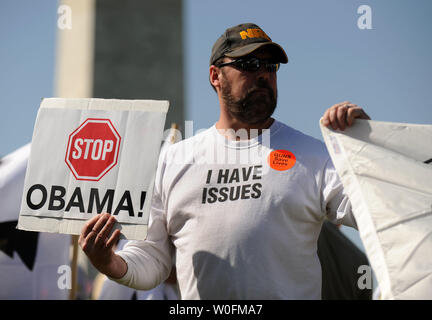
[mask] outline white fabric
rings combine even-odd
[[[12,258],[0,251],[0,299],[27,300],[61,300],[68,299],[69,295],[69,289],[63,286],[64,282],[61,277],[70,276],[70,271],[68,275],[60,266],[69,266],[69,255],[70,235],[39,233],[38,247],[33,270],[30,271],[23,263],[16,252]],[[59,286],[59,281],[63,284]]]
[[[131,300],[135,292],[136,296],[136,300],[178,300],[178,294],[175,285],[170,284],[165,282],[152,289],[148,290],[137,290],[118,283],[112,280],[105,276],[103,276],[103,280],[101,289],[99,294],[97,298],[99,300]],[[122,250],[128,241],[129,240],[120,240],[117,246],[116,251]]]
[[[432,166],[423,162],[432,158],[432,125],[420,125],[359,120],[352,127],[342,132],[336,132],[321,126],[324,138],[338,173],[351,200],[360,235],[370,262],[375,272],[380,288],[380,298],[385,299],[432,299]]]
[[[0,251],[0,299],[67,299],[69,294],[69,290],[59,288],[58,281],[63,274],[58,272],[60,266],[65,265],[69,266],[69,254],[70,236],[54,234],[46,234],[39,234],[36,257],[32,272],[25,266],[15,251],[13,258]],[[18,220],[25,175],[30,148],[29,143],[3,158],[0,167],[0,223],[2,222]]]
[[[139,289],[147,290],[158,285],[168,276],[171,265],[171,250],[175,247],[177,275],[182,299],[321,299],[321,270],[317,253],[317,241],[323,221],[327,215],[334,222],[355,226],[349,202],[342,192],[342,186],[332,165],[324,144],[275,120],[269,131],[258,137],[247,141],[227,140],[213,127],[193,137],[170,146],[161,154],[158,167],[147,241],[130,241],[119,254],[128,264],[128,270],[125,276],[117,281]],[[292,152],[296,158],[296,164],[289,170],[278,171],[268,167],[267,158],[271,151],[283,149]]]
[[[27,144],[22,147],[9,154],[1,159],[0,170],[0,193],[1,205],[0,222],[15,220],[19,219],[18,218],[23,190],[24,182],[28,159],[30,152],[31,144]]]

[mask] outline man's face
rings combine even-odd
[[[221,90],[221,95],[231,116],[244,123],[251,124],[258,124],[267,121],[271,116],[276,108],[277,100],[277,93],[276,72],[269,72],[262,66],[256,72],[244,71],[233,66],[226,66],[221,68],[222,76],[220,84]],[[263,50],[252,53],[251,56],[264,60],[271,60],[271,55],[267,52]],[[224,62],[228,62],[235,59],[226,58]]]

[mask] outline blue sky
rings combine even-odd
[[[53,96],[53,81],[55,53],[57,2],[50,0],[36,1],[26,0],[1,0],[0,5],[0,107],[1,112],[0,121],[0,156],[3,156],[31,141],[34,123],[41,98]]]
[[[327,108],[340,101],[349,100],[364,107],[373,120],[418,123],[432,123],[432,43],[430,39],[432,28],[432,1],[424,0],[382,0],[378,1],[316,0],[231,1],[219,0],[216,7],[213,1],[203,0],[188,0],[185,7],[186,45],[186,79],[188,115],[201,128],[213,124],[218,114],[217,97],[207,83],[208,61],[212,44],[225,28],[243,22],[257,22],[273,40],[284,46],[290,61],[280,69],[278,74],[279,86],[279,98],[276,117],[291,126],[321,139],[318,120]],[[357,26],[359,15],[356,10],[362,4],[370,5],[372,12],[372,30],[360,30]]]
[[[368,1],[346,0],[302,0],[234,1],[184,0],[185,95],[186,119],[194,121],[194,129],[198,130],[212,125],[218,118],[218,101],[208,82],[208,62],[212,45],[219,35],[228,27],[244,22],[254,22],[261,26],[273,39],[284,47],[290,60],[278,73],[279,99],[275,116],[289,125],[321,140],[318,121],[327,107],[344,100],[349,100],[364,107],[374,120],[395,122],[432,123],[432,43],[430,39],[432,28],[432,2],[428,0],[380,0]],[[57,12],[58,3],[54,0],[33,1],[29,0],[1,0],[0,5],[0,102],[0,155],[5,155],[31,140],[34,122],[41,98],[53,96],[53,84]],[[372,30],[360,30],[357,26],[358,15],[357,8],[364,3],[372,8]]]
[[[244,22],[253,22],[261,26],[270,37],[284,47],[290,61],[278,71],[279,99],[275,117],[293,127],[322,140],[317,121],[327,108],[340,101],[349,100],[364,107],[373,120],[385,121],[432,124],[432,43],[431,39],[432,23],[432,0],[371,0],[367,1],[347,0],[241,0],[185,0],[184,5],[185,93],[186,120],[194,120],[194,131],[211,126],[218,118],[218,100],[208,81],[208,63],[212,45],[226,28]],[[53,83],[58,4],[56,0],[1,0],[0,5],[0,156],[5,155],[31,141],[34,123],[41,98],[53,96]],[[369,5],[372,11],[372,30],[360,30],[356,24],[360,16],[356,9],[361,5]]]

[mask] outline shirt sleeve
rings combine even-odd
[[[321,206],[328,219],[335,224],[341,224],[352,227],[357,229],[357,225],[352,210],[351,202],[348,197],[344,192],[343,186],[332,162],[329,157],[324,166],[321,190]]]
[[[134,240],[127,243],[124,248],[116,253],[125,260],[128,266],[126,274],[121,279],[110,279],[127,286],[140,290],[149,290],[157,286],[165,280],[169,276],[172,265],[172,255],[173,251],[167,228],[166,216],[161,196],[162,192],[162,179],[164,168],[163,162],[160,160],[156,174],[155,183],[149,220],[149,225],[146,239],[142,241]]]

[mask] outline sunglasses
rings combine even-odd
[[[261,60],[257,58],[253,57],[249,57],[251,58],[243,59],[239,59],[217,65],[218,68],[231,65],[241,70],[249,72],[255,72],[259,70],[261,66],[264,66],[267,71],[270,72],[275,72],[279,70],[280,64],[281,63],[276,63],[265,60]]]

